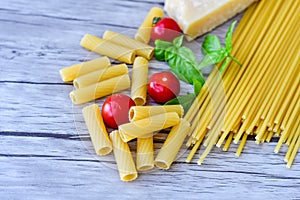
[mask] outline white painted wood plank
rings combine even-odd
[[[139,26],[149,9],[153,6],[159,6],[164,1],[159,1],[151,3],[124,1],[118,1],[81,1],[75,4],[74,1],[66,1],[62,2],[52,1],[31,1],[27,3],[23,3],[23,1],[1,1],[0,9],[1,9],[0,21],[2,29],[0,33],[0,58],[2,63],[6,63],[10,66],[2,69],[0,80],[42,82],[61,82],[58,72],[59,69],[76,63],[85,59],[90,53],[82,48],[79,43],[84,34],[89,33],[101,36],[103,32],[107,29],[120,32],[135,29]],[[139,12],[129,14],[129,9],[139,10]],[[39,73],[45,69],[48,73]]]
[[[193,199],[206,198],[221,199],[219,198],[232,199],[240,198],[255,199],[269,198],[274,199],[278,197],[286,199],[300,198],[299,183],[300,185],[299,169],[300,163],[298,158],[292,170],[285,168],[280,157],[272,153],[275,143],[257,146],[253,141],[248,142],[241,158],[235,158],[232,148],[228,153],[221,153],[216,149],[212,152],[207,160],[203,165],[199,166],[194,162],[190,164],[185,164],[183,155],[168,171],[156,170],[142,173],[136,181],[129,183],[120,182],[115,166],[112,155],[101,158],[91,154],[80,140],[76,140],[41,137],[27,137],[1,136],[0,157],[0,171],[7,173],[1,175],[0,184],[0,193],[4,200],[24,196],[28,199],[65,199],[77,197],[81,199],[114,198],[121,197],[127,199],[134,195],[134,199],[143,197],[159,199],[167,198],[171,195],[175,198],[188,198]],[[19,145],[13,148],[7,148],[18,139]]]
[[[1,68],[0,81],[9,81],[53,83],[61,83],[58,70],[62,68],[82,61],[91,59],[100,56],[83,49],[79,44],[80,40],[84,34],[89,33],[101,36],[104,31],[108,29],[122,33],[130,31],[130,35],[134,35],[136,29],[140,24],[150,8],[153,6],[161,6],[162,0],[152,3],[133,2],[127,1],[113,1],[101,1],[101,6],[96,6],[100,3],[96,1],[79,1],[82,2],[74,5],[73,1],[67,1],[63,3],[32,1],[25,4],[20,1],[1,1],[1,9],[0,21],[2,29],[0,33],[0,56],[1,62],[7,66]],[[213,33],[223,37],[231,21],[217,28]],[[198,41],[200,45],[203,38],[202,36]],[[117,11],[112,14],[111,7]],[[137,8],[138,12],[131,12]],[[207,74],[208,70],[203,70]],[[48,73],[40,73],[44,71]]]

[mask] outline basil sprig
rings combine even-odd
[[[200,91],[205,81],[204,77],[201,71],[197,69],[198,63],[195,55],[191,49],[185,46],[182,46],[184,36],[180,36],[175,38],[172,43],[167,41],[157,40],[155,42],[156,47],[155,48],[155,56],[157,60],[163,61],[167,61],[170,67],[172,72],[181,80],[194,85],[194,93],[189,94],[177,97],[167,102],[166,105],[181,104],[186,112],[189,108],[193,102],[196,96]]]
[[[225,46],[224,48],[221,44],[220,39],[218,36],[209,34],[206,36],[202,45],[202,52],[203,52],[205,56],[204,57],[197,68],[200,70],[205,67],[209,66],[213,64],[217,64],[225,59],[220,69],[220,73],[222,73],[230,61],[232,60],[241,66],[241,63],[235,58],[231,55],[232,47],[232,35],[234,27],[237,21],[234,21],[229,28],[226,34],[225,39]]]
[[[184,107],[185,111],[187,111],[200,91],[205,82],[205,80],[201,70],[205,67],[224,61],[220,69],[220,73],[222,73],[230,61],[232,60],[241,66],[240,62],[231,55],[232,47],[232,35],[233,31],[236,21],[234,21],[229,28],[226,34],[225,41],[225,47],[222,46],[219,37],[214,35],[209,34],[206,36],[202,45],[202,51],[205,57],[198,63],[197,59],[194,53],[191,49],[187,47],[182,45],[184,37],[183,35],[176,38],[171,42],[164,41],[160,40],[155,40],[155,58],[160,61],[164,61],[168,62],[172,72],[181,80],[194,85],[194,93],[189,94],[181,96],[171,100],[166,103],[168,105],[176,104],[180,104]]]
[[[205,80],[200,70],[197,69],[198,62],[192,50],[185,46],[182,46],[184,37],[183,35],[174,39],[172,43],[160,40],[155,40],[155,59],[162,61],[167,61],[170,67],[172,72],[181,80],[186,82],[192,84],[196,81],[200,82],[201,84],[205,84]]]

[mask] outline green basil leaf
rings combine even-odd
[[[165,61],[165,50],[163,49],[155,48],[154,51],[154,55],[157,60],[161,61]]]
[[[201,89],[203,86],[204,82],[200,82],[199,80],[195,80],[193,81],[194,89],[194,94],[197,95],[198,95],[201,90]]]
[[[178,96],[178,97],[171,100],[165,103],[165,105],[174,105],[181,104],[184,109],[184,110],[186,114],[189,108],[190,108],[192,104],[195,99],[196,96],[193,94],[186,94],[188,95]]]
[[[222,47],[220,40],[218,36],[209,34],[209,35],[206,36],[203,42],[202,46],[202,50],[204,54],[208,54],[214,52],[219,51]]]
[[[232,38],[233,30],[237,21],[234,21],[229,28],[226,34],[225,39],[225,46],[228,53],[230,53],[232,50]]]
[[[166,60],[165,57],[165,50],[170,47],[174,45],[172,43],[160,40],[156,40],[155,43],[154,55],[156,59],[160,61],[164,61]]]
[[[214,63],[209,54],[206,54],[197,67],[198,70],[201,70],[203,68],[211,65],[214,64]]]
[[[172,46],[168,47],[165,51],[165,60],[168,61],[172,59],[178,55],[177,50],[178,49],[174,46]]]
[[[185,60],[191,63],[196,66],[198,65],[198,62],[196,57],[193,51],[189,48],[185,46],[183,46],[179,48],[178,51],[178,55],[179,53],[181,57]]]
[[[171,71],[175,74],[177,78],[185,82],[189,83],[189,81],[186,77],[186,76],[182,74],[178,71],[171,68]]]
[[[183,43],[184,35],[182,35],[178,37],[173,40],[173,45],[177,47],[177,48],[181,47],[182,43]]]
[[[180,79],[190,84],[193,84],[193,80],[198,80],[201,82],[203,78],[203,76],[201,72],[196,69],[194,65],[187,61],[178,54],[174,56],[173,55],[172,59],[169,59],[168,62],[169,65],[172,70],[178,77]]]
[[[200,70],[205,67],[209,66],[213,64],[216,64],[221,61],[227,56],[227,53],[223,48],[218,51],[207,54],[205,56],[201,61],[199,65],[197,67],[198,70]]]

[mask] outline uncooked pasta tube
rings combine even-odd
[[[133,39],[121,34],[106,30],[103,35],[103,39],[104,39],[117,44],[131,49],[135,51],[136,55],[143,57],[149,60],[152,58],[154,52],[154,48],[151,46],[139,41]]]
[[[137,147],[136,158],[136,162],[137,170],[142,171],[144,171],[152,169],[154,167],[154,163],[153,146],[153,136],[149,136],[151,137],[143,138],[138,138],[137,141]]]
[[[85,75],[79,77],[75,79],[74,78],[73,84],[76,89],[82,88],[105,80],[126,74],[128,73],[128,68],[126,64],[121,64],[117,65],[100,70],[94,71]]]
[[[177,113],[173,112],[169,112],[163,114],[152,116],[148,118],[143,119],[128,123],[120,125],[119,127],[119,131],[120,135],[124,142],[127,142],[135,138],[143,138],[151,136],[153,132],[168,128],[178,124],[180,120],[180,119]]]
[[[119,133],[117,130],[110,133],[110,137],[113,144],[113,151],[114,155],[117,165],[121,181],[130,181],[135,180],[138,176],[132,156],[129,147],[127,143],[123,142],[119,135]]]
[[[80,104],[88,102],[111,94],[119,91],[124,90],[130,87],[130,82],[129,75],[127,74],[125,75],[124,75],[113,78],[82,88],[75,90],[70,93],[70,97],[73,103],[76,104]]]
[[[91,72],[104,69],[110,66],[110,60],[107,58],[109,57],[103,56],[105,57],[98,58],[90,61],[84,62],[83,62],[67,67],[64,68],[59,71],[62,79],[64,82],[68,82],[72,81],[76,78],[83,75],[87,74]]]
[[[90,135],[92,143],[96,153],[99,155],[105,155],[111,152],[112,150],[112,145],[110,140],[100,112],[99,106],[95,104],[92,104],[92,105],[84,107],[82,111],[84,119]]]
[[[149,12],[148,14],[139,28],[137,34],[136,32],[135,39],[137,40],[145,43],[149,43],[150,39],[150,35],[152,27],[153,22],[153,18],[155,17],[162,18],[163,14],[163,10],[161,8],[157,7],[153,7]]]
[[[90,34],[86,34],[82,39],[80,45],[85,48],[96,53],[110,57],[126,63],[131,64],[133,63],[135,56],[135,52],[131,49],[125,47],[108,41],[97,37]]]
[[[131,97],[135,103],[136,105],[141,106],[145,104],[146,102],[147,90],[147,86],[148,66],[148,62],[145,58],[141,57],[137,57],[134,61],[133,67],[132,70],[132,80],[131,93]]]
[[[187,135],[187,133],[190,127],[190,123],[183,119],[182,119],[180,123],[172,128],[166,140],[160,150],[154,162],[157,167],[163,169],[169,169],[171,165],[175,159]]]
[[[183,117],[184,111],[183,107],[180,105],[166,105],[162,106],[132,106],[129,111],[129,120],[132,121],[136,121],[141,119],[148,118],[152,116],[169,112],[176,112],[180,118]]]

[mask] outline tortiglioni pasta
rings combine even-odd
[[[131,49],[125,47],[108,41],[97,37],[90,34],[86,34],[82,39],[80,45],[85,48],[96,53],[110,57],[126,63],[131,64],[133,63],[135,56],[135,52]]]
[[[153,7],[149,12],[148,14],[139,28],[135,36],[135,39],[142,42],[147,43],[145,44],[149,43],[150,39],[150,35],[152,27],[153,18],[156,17],[162,18],[164,13],[162,9],[158,7]]]
[[[136,57],[136,58],[134,61],[134,62],[132,70],[132,80],[131,93],[131,97],[135,103],[136,105],[141,106],[145,104],[146,102],[147,90],[147,86],[148,66],[148,62],[145,58],[141,57]]]
[[[155,106],[132,106],[129,111],[129,120],[132,121],[141,120],[139,119],[147,118],[152,116],[169,112],[176,112],[180,118],[183,117],[184,111],[183,107],[179,104],[177,105],[173,105]]]
[[[180,121],[180,119],[177,113],[173,112],[167,112],[169,113],[165,113],[153,116],[132,122],[120,125],[119,127],[119,131],[120,135],[124,142],[127,142],[135,138],[142,138],[149,137],[151,136],[153,132],[167,128],[177,125]]]
[[[156,157],[154,162],[157,167],[163,169],[169,169],[171,165],[175,159],[187,135],[187,133],[190,127],[190,123],[183,119],[182,119],[179,124],[173,127],[170,132],[167,138]]]
[[[119,135],[119,133],[117,130],[110,133],[110,138],[112,142],[113,146],[113,151],[114,155],[117,165],[120,177],[122,181],[130,181],[135,180],[138,176],[132,156],[129,147],[127,143],[123,142]]]
[[[106,30],[103,35],[103,39],[104,39],[117,44],[120,45],[124,46],[131,49],[135,51],[136,55],[141,56],[149,60],[152,58],[154,52],[154,48],[151,46],[139,41],[133,39],[121,34]]]
[[[136,164],[137,170],[142,171],[144,171],[152,169],[154,166],[153,144],[153,136],[149,136],[151,137],[143,138],[138,138],[137,141],[136,161]]]
[[[95,104],[92,104],[92,105],[84,107],[82,111],[84,119],[90,135],[92,143],[96,153],[99,155],[105,155],[111,152],[112,148],[112,145],[105,127],[100,111],[99,106]]]
[[[64,68],[59,71],[62,79],[64,82],[68,82],[72,81],[76,78],[83,75],[90,73],[97,70],[101,70],[106,68],[110,66],[110,59],[109,61],[108,57],[105,56],[100,58],[99,58],[89,61],[80,63],[67,67]]]
[[[75,90],[70,93],[70,97],[73,103],[76,104],[80,104],[88,102],[111,94],[119,91],[124,90],[130,87],[130,81],[128,73],[127,75],[123,75],[100,82],[86,87]]]
[[[82,88],[96,83],[99,82],[112,78],[122,75],[127,74],[128,72],[128,68],[126,64],[121,64],[113,66],[104,69],[95,71],[79,77],[75,79],[74,78],[73,84],[76,89]]]

